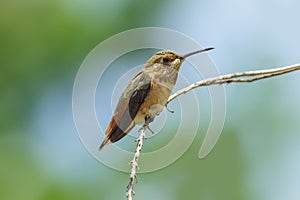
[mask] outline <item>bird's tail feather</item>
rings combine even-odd
[[[105,137],[104,141],[102,143],[99,148],[99,150],[100,152],[103,148],[105,146],[111,143],[112,143],[109,138]]]

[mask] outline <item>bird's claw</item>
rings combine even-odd
[[[154,132],[148,125],[147,128],[153,135],[154,133]]]
[[[165,106],[168,112],[169,111],[170,113],[174,113],[174,110],[169,109],[167,105],[165,105]]]

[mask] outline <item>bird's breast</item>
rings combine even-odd
[[[155,116],[160,113],[163,109],[171,93],[171,90],[170,85],[161,84],[153,82],[152,81],[150,90],[147,96],[141,106],[134,120],[136,124],[141,124],[145,123],[145,117],[151,115],[151,116]]]

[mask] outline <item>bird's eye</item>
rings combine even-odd
[[[165,63],[169,62],[169,59],[168,58],[164,58],[161,60]]]

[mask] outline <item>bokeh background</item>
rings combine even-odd
[[[216,50],[209,54],[223,74],[233,72],[276,67],[298,63],[300,59],[300,30],[298,13],[300,6],[300,2],[295,0],[257,1],[178,1],[155,1],[119,0],[103,1],[89,0],[85,1],[71,0],[37,1],[5,0],[0,2],[0,126],[0,199],[15,200],[68,200],[125,199],[125,190],[128,180],[128,174],[113,170],[96,161],[85,149],[81,143],[76,131],[72,116],[72,86],[79,66],[88,53],[101,41],[119,32],[138,27],[151,26],[170,28],[187,34],[204,46],[215,46]],[[198,160],[198,153],[210,115],[202,115],[203,120],[196,138],[192,145],[180,159],[166,168],[155,172],[139,175],[139,183],[135,186],[136,194],[135,199],[160,199],[165,200],[194,199],[221,200],[244,199],[250,200],[265,199],[279,200],[283,199],[296,200],[300,199],[300,122],[300,96],[299,91],[300,71],[250,84],[234,84],[226,86],[227,98],[227,115],[223,133],[212,153],[203,160]],[[196,90],[202,98],[199,106],[205,110],[209,102],[209,97],[205,89]]]

